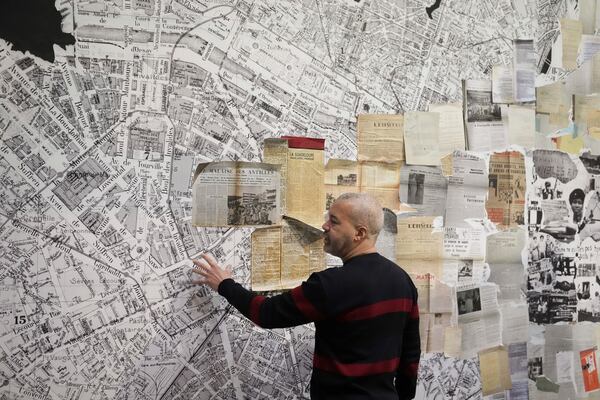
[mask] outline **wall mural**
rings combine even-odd
[[[600,155],[599,54],[600,5],[598,1],[362,0],[256,1],[140,0],[57,0],[52,9],[6,1],[0,38],[0,399],[308,399],[314,332],[312,325],[270,331],[257,328],[209,289],[191,284],[191,259],[209,251],[224,265],[232,265],[237,281],[270,290],[289,286],[298,276],[274,283],[257,273],[251,249],[258,235],[283,235],[297,229],[290,221],[269,232],[249,226],[280,222],[277,210],[297,208],[293,218],[304,219],[300,200],[306,190],[288,181],[286,204],[276,204],[274,181],[229,199],[230,215],[204,215],[204,227],[193,214],[194,175],[199,164],[208,183],[216,161],[228,166],[272,160],[283,135],[323,139],[321,180],[324,208],[342,191],[370,191],[385,201],[387,222],[379,242],[381,252],[408,269],[420,291],[422,356],[417,399],[509,399],[583,397],[600,388],[597,369],[600,310]],[[323,263],[336,268],[340,261],[328,256]],[[244,207],[256,199],[254,215]]]

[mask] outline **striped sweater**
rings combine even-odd
[[[266,328],[283,328],[313,322],[316,328],[311,385],[311,399],[412,399],[415,394],[417,369],[420,355],[419,320],[416,288],[407,273],[395,264],[377,253],[355,256],[342,266],[311,274],[308,280],[292,290],[276,296],[265,297],[247,290],[231,279],[226,279],[219,285],[218,292],[243,314],[259,326]]]

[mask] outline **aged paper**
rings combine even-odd
[[[514,91],[513,70],[512,65],[504,66],[506,65],[494,65],[492,68],[492,99],[493,103],[508,103],[506,104],[514,103]]]
[[[591,116],[593,116],[594,111],[600,110],[600,94],[595,94],[591,95],[574,95],[574,103],[573,107],[574,111],[574,120],[576,124],[578,132],[585,133],[588,129],[587,123]]]
[[[308,278],[311,273],[319,271],[325,268],[325,255],[323,249],[323,238],[320,230],[293,218],[284,217],[279,226],[256,229],[252,234],[251,282],[252,290],[260,291],[290,289],[295,287]]]
[[[439,124],[440,114],[432,112],[412,111],[406,113],[404,117],[404,135],[406,158],[406,163],[415,165],[431,165],[435,166],[440,164],[439,140]]]
[[[582,34],[582,24],[580,21],[563,18],[559,19],[562,44],[562,68],[568,70],[574,70],[577,66],[577,56]]]
[[[391,162],[404,160],[404,115],[382,114],[359,114],[358,119],[357,133],[358,139],[358,161],[380,161]]]
[[[259,228],[254,231],[251,236],[251,289],[257,291],[268,291],[281,289],[280,274],[281,276],[281,226],[275,226],[273,227]]]
[[[488,171],[484,158],[474,153],[462,151],[455,151],[453,154],[453,175],[448,178],[448,186],[446,208],[445,225],[448,226],[468,227],[464,219],[471,218],[481,219],[486,217],[485,204],[489,184]]]
[[[455,150],[465,150],[465,133],[462,107],[462,103],[451,103],[449,104],[433,104],[429,106],[429,111],[434,112],[439,114],[439,152],[441,157],[451,153]]]
[[[359,192],[358,172],[359,168],[357,161],[336,159],[329,159],[325,167],[325,176],[324,180],[325,184],[326,200],[326,209],[328,209],[335,199],[340,195],[347,192]]]
[[[520,225],[524,225],[524,214],[526,183],[525,174],[525,161],[522,153],[514,151],[512,152],[494,153],[490,156],[488,180],[489,178],[488,196],[486,202],[486,207],[488,218],[503,228]]]
[[[497,301],[497,289],[495,285],[487,283],[478,284],[474,283],[460,284],[456,286],[456,310],[458,323],[462,330],[462,337],[463,357],[473,357],[478,351],[495,346],[501,345],[502,341],[501,315]]]
[[[286,215],[295,218],[315,227],[322,226],[325,207],[324,170],[324,139],[318,139],[299,137],[282,137],[288,140],[286,209]]]
[[[497,347],[479,352],[479,356],[481,375],[482,391],[484,396],[500,392],[511,389],[512,385],[511,381],[508,354],[507,350],[503,347]]]
[[[270,225],[278,223],[280,219],[280,165],[261,163],[223,161],[219,162],[199,164],[194,174],[193,185],[192,225],[197,226],[219,226]]]
[[[507,108],[507,116],[508,140],[511,145],[519,145],[527,148],[531,148],[535,147],[535,134],[536,130],[535,121],[535,109],[532,107],[513,105]]]
[[[264,140],[263,157],[263,161],[266,163],[280,165],[280,202],[281,214],[286,214],[286,197],[287,189],[286,185],[287,181],[287,165],[288,145],[287,140],[279,138],[268,138]]]
[[[545,134],[551,133],[559,129],[569,126],[569,111],[571,107],[571,97],[564,82],[557,82],[552,84],[543,86],[536,88],[536,113],[544,114],[548,114],[548,129],[541,132]]]
[[[400,183],[400,163],[368,162],[361,162],[359,165],[359,184],[361,192],[369,193],[377,198],[384,207],[397,211],[401,209],[398,192]]]
[[[441,276],[441,272],[443,252],[443,232],[439,229],[434,228],[434,221],[435,217],[408,217],[408,218],[398,218],[398,233],[396,237],[396,257],[397,263],[409,273],[422,274],[427,272],[436,276]]]
[[[462,331],[460,327],[456,326],[450,326],[445,328],[444,333],[444,345],[443,352],[447,357],[451,357],[460,358],[462,351]]]
[[[409,205],[419,212],[419,214],[432,216],[443,215],[445,210],[447,189],[447,181],[439,167],[403,165],[400,171],[400,201]]]
[[[525,269],[522,263],[521,252],[525,246],[526,236],[526,231],[518,228],[514,228],[503,231],[500,231],[487,237],[486,243],[487,247],[485,260],[488,264],[490,269],[490,275],[488,281],[496,284],[499,288],[498,298],[499,302],[521,302],[524,297],[523,289],[525,282]]]
[[[309,225],[295,219],[286,217],[282,220],[281,243],[281,288],[287,289],[296,287],[312,273],[319,271],[325,268],[325,258],[323,248],[323,241],[322,232]]]
[[[442,172],[445,177],[451,176],[453,172],[453,153],[451,153],[441,158],[441,168]]]
[[[463,91],[465,120],[467,124],[467,144],[469,150],[478,151],[487,151],[507,147],[507,136],[502,119],[502,113],[500,105],[492,102],[492,82],[484,80],[468,80],[463,82]]]

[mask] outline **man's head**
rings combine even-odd
[[[338,197],[330,207],[327,219],[323,226],[325,242],[324,249],[328,253],[346,260],[356,255],[373,252],[375,251],[375,243],[380,230],[382,229],[384,217],[381,205],[373,196],[365,193],[345,193]]]

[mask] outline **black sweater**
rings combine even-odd
[[[247,290],[231,279],[226,279],[219,285],[218,292],[243,314],[259,326],[266,328],[278,328],[294,326],[314,321],[316,328],[311,387],[311,399],[412,399],[415,394],[417,372],[420,353],[419,320],[416,288],[407,273],[391,261],[376,253],[357,256],[345,262],[343,267],[327,269],[310,275],[307,281],[290,291],[267,298]]]

